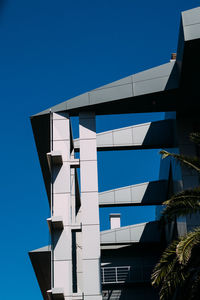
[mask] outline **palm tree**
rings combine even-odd
[[[151,277],[152,285],[159,288],[159,292],[160,300],[180,300],[194,300],[199,299],[200,287],[200,257],[199,253],[200,249],[200,227],[198,227],[186,235],[175,240],[171,243],[163,253],[159,261],[155,267]],[[162,213],[161,220],[165,222],[169,222],[176,219],[178,217],[200,212],[200,187],[197,188],[186,190],[174,195],[168,200],[163,203],[165,207]],[[186,156],[178,154],[170,153],[162,149],[161,153],[163,158],[170,157],[200,173],[200,162],[199,158]],[[190,135],[191,140],[200,146],[200,133],[194,133]]]

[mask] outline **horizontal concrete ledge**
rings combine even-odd
[[[51,171],[52,165],[56,165],[61,166],[63,163],[62,153],[59,151],[50,151],[52,152],[48,152],[46,155],[49,168],[50,173]]]
[[[51,229],[56,230],[63,230],[64,228],[63,220],[61,216],[52,216],[52,217],[47,219],[47,221],[49,228],[50,232],[53,230]]]
[[[162,204],[162,202],[166,200],[167,196],[168,184],[168,180],[162,180],[158,181],[155,181],[138,184],[124,187],[103,192],[99,193],[99,207],[118,206],[124,206],[153,205],[157,205]]]
[[[64,290],[61,288],[54,288],[52,289],[47,291],[47,292],[49,299],[50,300],[64,300]]]
[[[175,147],[176,143],[174,131],[175,125],[175,119],[167,119],[169,120],[164,120],[136,125],[108,131],[97,134],[97,147],[98,151],[114,150],[127,149],[141,149],[156,148],[171,147]],[[75,151],[78,152],[80,145],[79,139],[75,139],[74,142]]]
[[[101,232],[101,245],[108,244],[124,244],[129,243],[127,244],[136,243],[156,243],[160,242],[161,236],[159,225],[159,221],[152,221],[154,222],[141,223],[139,224],[122,227]]]
[[[71,168],[79,168],[80,166],[80,159],[72,159],[74,160],[70,160],[70,164]]]
[[[72,229],[71,230],[77,231],[81,232],[79,231],[82,231],[82,223],[73,223],[70,225],[68,226]]]

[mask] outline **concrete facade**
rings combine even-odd
[[[51,236],[51,245],[33,251],[29,253],[41,290],[44,299],[82,300],[118,299],[125,300],[158,299],[158,294],[150,287],[150,275],[154,266],[158,259],[163,248],[174,236],[183,234],[200,223],[199,216],[181,218],[166,228],[166,232],[161,232],[158,221],[138,224],[124,227],[120,227],[120,216],[111,216],[112,229],[100,232],[99,226],[99,207],[158,205],[157,214],[159,216],[160,206],[172,193],[199,185],[199,179],[196,174],[181,167],[168,160],[161,164],[159,180],[132,185],[99,193],[98,188],[97,163],[97,151],[123,150],[165,148],[174,148],[181,153],[200,155],[188,139],[189,133],[200,130],[200,123],[198,114],[200,106],[199,97],[199,89],[197,81],[200,61],[198,53],[200,49],[200,7],[182,13],[178,47],[177,52],[177,58],[161,66],[127,77],[64,102],[31,117],[31,121],[43,176],[52,215],[47,220]],[[176,118],[166,116],[165,120],[121,128],[96,134],[96,126],[95,119],[96,115],[146,112],[176,112]],[[79,116],[79,138],[74,140],[70,120],[72,116]],[[76,152],[80,152],[80,158],[76,158]]]

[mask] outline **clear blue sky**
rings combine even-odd
[[[198,1],[175,0],[162,1],[104,0],[78,0],[74,1],[66,0],[0,0],[0,80],[1,114],[0,122],[1,132],[1,216],[0,220],[1,242],[0,252],[1,258],[0,271],[1,299],[38,300],[42,299],[27,253],[28,251],[49,244],[49,235],[45,219],[49,216],[49,209],[29,119],[29,116],[67,99],[102,85],[143,70],[169,61],[171,53],[176,51],[180,15],[180,11],[192,8],[198,5]],[[112,167],[107,164],[109,157],[117,159],[119,154],[105,153],[99,153],[99,191],[158,178],[159,157],[158,151],[133,152],[125,154],[128,165],[119,163],[112,173]],[[110,129],[125,124],[121,118],[113,117],[110,123],[105,119],[98,117],[97,126],[98,131]],[[151,209],[143,212],[137,210],[127,219],[122,217],[123,225],[130,221],[134,223],[153,217],[154,211]],[[150,115],[129,116],[126,121],[126,125],[162,118],[162,114],[154,116]],[[116,161],[111,164],[116,166]],[[102,176],[103,170],[106,175]],[[104,228],[108,225],[103,223]]]

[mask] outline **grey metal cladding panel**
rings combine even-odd
[[[200,23],[200,7],[198,7],[193,9],[192,9],[182,12],[182,15],[183,25],[186,26],[197,23]]]
[[[147,188],[149,185],[148,181],[147,183],[136,185],[131,187],[131,198],[133,203],[142,203],[142,201],[145,195],[146,190],[147,192]],[[150,198],[149,197],[150,195],[146,197]]]
[[[100,89],[95,91],[91,91],[90,94],[90,104],[96,104],[100,103],[107,102],[120,99],[132,97],[133,95],[132,83],[130,84],[129,84],[113,87],[104,89]]]
[[[130,229],[130,238],[132,242],[139,242],[144,231],[146,224],[140,224],[142,225],[138,225],[134,227],[131,227]]]
[[[101,232],[101,244],[110,244],[115,243],[117,244],[124,243],[153,242],[160,242],[160,236],[161,238],[159,226],[157,221],[153,222],[144,223],[133,225],[127,226]]]
[[[51,252],[51,245],[47,245],[49,246],[44,246],[44,247],[33,250],[28,253],[42,252]]]
[[[131,145],[133,144],[132,129],[130,128],[124,128],[126,129],[114,130],[113,131],[113,139],[114,145],[125,145],[129,144]]]
[[[142,184],[144,185],[133,186],[132,189],[132,200],[134,203],[134,199],[141,202],[141,204],[156,203],[161,203],[166,200],[167,195],[167,191],[168,181],[162,180],[164,181],[154,181],[147,183]]]
[[[111,230],[113,231],[108,230],[110,231],[101,232],[100,239],[101,237],[101,243],[115,243],[116,241],[115,235],[115,231]]]
[[[161,77],[153,79],[146,80],[133,83],[134,95],[137,96],[154,93],[159,92],[165,90],[165,89],[167,85],[168,79],[169,81],[169,76],[165,76],[167,77]]]
[[[132,203],[139,204],[159,204],[166,200],[167,194],[167,186],[168,182],[163,180],[164,181],[154,181],[136,185],[131,186],[131,198]]]
[[[84,93],[84,94],[78,96],[65,101],[47,109],[33,116],[38,116],[40,115],[47,114],[51,111],[52,112],[56,112],[69,110],[78,107],[76,108],[89,105],[89,98],[88,93]]]
[[[117,189],[114,191],[115,197],[115,203],[116,205],[122,203],[130,203],[132,202],[131,195],[131,187],[125,187],[127,188]]]
[[[51,110],[53,112],[59,111],[70,110],[83,107],[111,101],[123,99],[135,96],[134,87],[136,91],[136,95],[140,95],[148,93],[157,92],[164,90],[169,76],[174,65],[174,61],[169,63],[165,64],[131,76],[127,77],[104,86],[84,94],[68,100],[61,103],[52,107]],[[46,110],[36,115],[40,115],[49,113],[50,108]]]
[[[116,234],[116,242],[118,243],[122,243],[127,242],[128,244],[131,240],[130,232],[130,228],[129,227],[123,228],[123,227],[119,229],[117,229],[115,230]]]
[[[105,132],[98,134],[97,135],[97,147],[100,146],[113,146],[113,132],[111,131],[107,131],[109,132]]]
[[[48,114],[51,112],[49,111],[54,112],[65,111],[66,109],[66,101],[63,102],[58,104],[52,107],[50,107],[47,109],[39,113],[34,115],[34,116],[32,117],[37,116]]]
[[[132,227],[130,228],[131,234],[131,241],[134,242],[159,242],[161,237],[159,229],[158,224],[157,222],[151,222],[147,223],[143,226],[138,226]]]
[[[182,13],[182,20],[184,35],[184,40],[187,41],[200,38],[200,7],[195,8],[190,10],[188,10]]]
[[[115,202],[114,190],[112,190],[108,192],[99,193],[99,203],[102,204],[114,204]]]
[[[144,81],[152,79],[156,79],[156,78],[169,76],[169,75],[171,72],[175,63],[174,61],[168,63],[152,68],[147,70],[139,73],[135,74],[132,76],[133,80],[134,83],[140,81]]]
[[[185,41],[193,40],[195,39],[199,39],[200,37],[200,23],[196,24],[184,27],[184,31]]]
[[[61,103],[56,105],[51,108],[51,112],[55,112],[64,111],[67,109],[66,102],[67,101],[65,101]]]
[[[167,119],[169,120],[165,120],[142,124],[126,127],[97,134],[97,147],[100,148],[106,147],[129,146],[143,146],[147,147],[158,146],[160,147],[173,146],[175,142],[173,133],[174,129],[174,120]],[[74,142],[75,148],[79,148],[79,141],[77,138]]]
[[[150,127],[150,125],[153,123],[145,123],[147,124],[142,124],[137,126],[133,126],[132,128],[133,144],[136,145],[142,145],[144,142],[146,136]]]
[[[164,180],[160,181],[155,181],[134,185],[125,187],[108,191],[107,192],[99,193],[99,205],[102,206],[116,205],[120,206],[123,205],[149,205],[160,204],[164,201],[165,201],[167,197],[167,192],[168,182],[167,180]]]
[[[76,108],[81,107],[88,106],[89,104],[89,94],[87,93],[85,93],[81,95],[73,98],[67,101],[66,102],[66,106],[67,110],[69,110],[78,107]]]
[[[95,91],[102,89],[113,87],[127,84],[132,84],[132,75],[121,79],[108,84],[100,87],[94,90]]]

